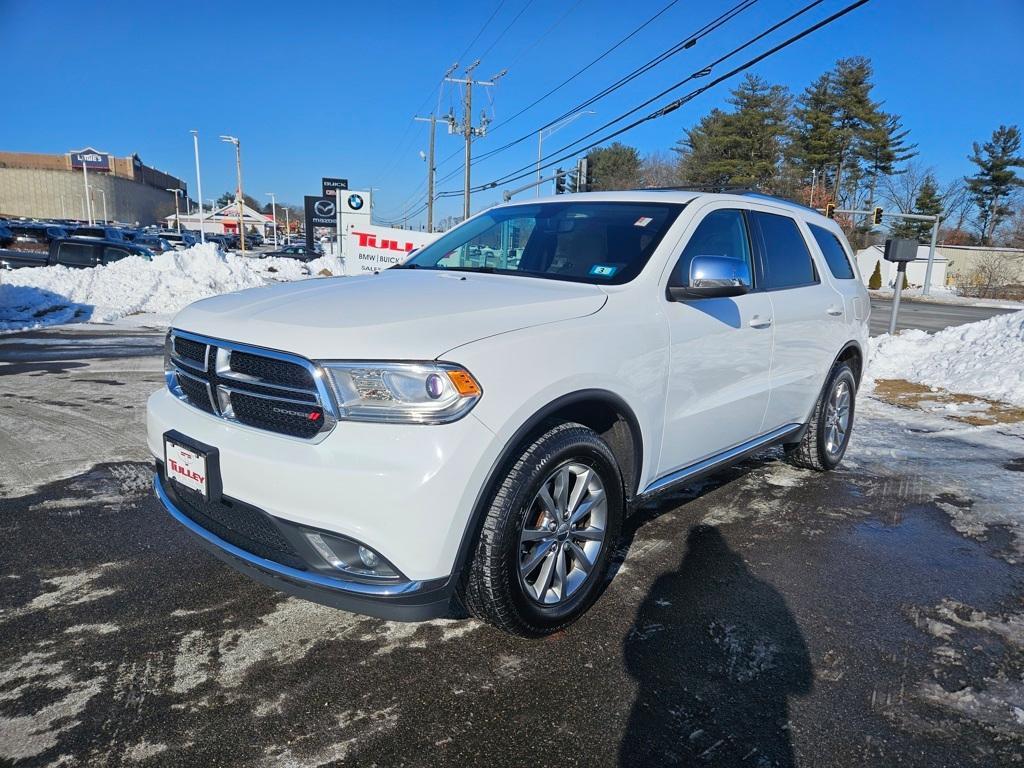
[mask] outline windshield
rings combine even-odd
[[[527,204],[493,209],[456,228],[414,254],[409,260],[394,268],[418,268],[489,272],[592,283],[621,284],[630,281],[639,274],[684,205],[640,202],[578,202]]]

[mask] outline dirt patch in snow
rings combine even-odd
[[[1024,408],[1019,407],[984,397],[952,392],[939,388],[911,382],[901,379],[880,379],[875,381],[874,396],[884,401],[900,407],[911,408],[937,413],[954,420],[976,426],[1024,422]]]

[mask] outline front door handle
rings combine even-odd
[[[771,326],[772,322],[771,318],[762,318],[758,316],[754,316],[748,323],[750,327],[759,329],[763,328],[767,328]]]
[[[832,306],[827,309],[826,313],[831,316],[839,316],[843,315],[843,309]]]

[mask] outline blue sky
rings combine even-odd
[[[319,192],[320,176],[344,176],[354,189],[374,187],[377,216],[396,215],[424,184],[427,127],[410,119],[460,102],[450,87],[438,96],[437,83],[451,62],[484,56],[477,77],[510,70],[489,95],[475,90],[475,118],[483,107],[498,123],[530,103],[666,5],[668,0],[623,3],[605,0],[506,0],[297,4],[182,2],[171,4],[110,0],[100,3],[0,0],[0,75],[6,119],[0,121],[0,150],[60,153],[89,145],[121,156],[136,152],[149,164],[184,178],[195,196],[190,128],[200,130],[204,194],[208,199],[234,187],[233,153],[216,136],[226,132],[242,139],[246,192],[262,200],[268,190],[289,203]],[[970,142],[987,138],[998,124],[1024,124],[1024,80],[1020,76],[1020,35],[1024,27],[1023,0],[873,2],[757,66],[753,72],[798,91],[841,56],[870,56],[876,69],[876,96],[903,118],[923,156],[943,181],[969,171]],[[531,132],[732,7],[736,1],[681,0],[646,29],[564,89],[474,144],[478,154]],[[592,107],[599,114],[582,118],[544,142],[551,151],[648,98],[804,4],[787,0],[761,0],[724,27]],[[645,152],[667,148],[706,111],[723,103],[730,83],[725,83],[676,112],[621,137]],[[536,159],[535,137],[473,168],[474,183],[487,181]],[[439,177],[457,169],[463,143],[438,127]],[[828,0],[788,28],[792,33],[846,5],[845,0]],[[461,211],[461,198],[439,203],[439,215]],[[500,190],[474,196],[474,209],[500,197]],[[461,189],[460,172],[438,190]]]

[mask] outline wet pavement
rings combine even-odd
[[[539,642],[512,638],[471,620],[400,624],[350,615],[280,595],[244,578],[207,554],[152,498],[141,432],[141,393],[158,385],[160,360],[133,332],[122,345],[109,330],[104,341],[123,355],[61,358],[66,367],[39,378],[32,366],[61,356],[59,333],[39,334],[42,360],[0,344],[0,392],[13,407],[0,414],[0,765],[380,765],[992,766],[1024,764],[1024,509],[1024,430],[1019,426],[972,427],[886,405],[863,396],[850,455],[840,471],[821,475],[789,468],[771,451],[632,517],[618,552],[616,572],[593,610],[566,631]],[[115,412],[110,403],[87,404],[99,388],[121,406],[121,444],[97,446],[93,462],[73,457],[75,429]],[[51,453],[48,482],[9,458],[28,455],[20,437],[30,425],[24,413],[40,401],[47,405],[48,428],[33,432],[34,454]],[[6,374],[3,362],[31,367]]]

